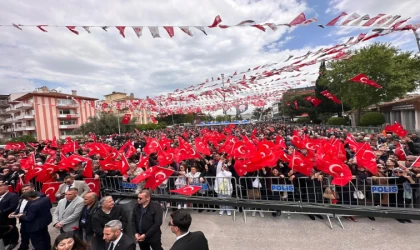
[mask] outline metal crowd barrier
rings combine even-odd
[[[204,182],[200,182],[199,178],[195,178],[190,183],[186,177],[184,181],[178,181],[179,176],[171,176],[161,184],[153,193],[159,195],[168,195],[181,196],[178,194],[169,191],[181,188],[186,185],[201,186],[201,190],[191,196],[192,197],[209,197],[221,199],[238,199],[237,183],[235,178],[231,177],[204,177]],[[197,204],[185,201],[186,202],[171,202],[161,201],[161,205],[166,208],[165,217],[170,209],[176,208],[200,210],[217,211],[224,211],[227,213],[233,213],[233,220],[236,220],[236,216],[237,208],[228,206],[224,206]],[[103,185],[104,192],[108,192],[108,190],[113,190],[122,193],[128,193],[139,192],[145,184],[143,183],[135,184],[131,184],[128,178],[125,182],[121,176],[117,176],[115,177],[107,177],[101,181],[101,185]]]
[[[247,219],[247,213],[260,212],[264,213],[285,212],[290,219],[290,214],[323,215],[327,218],[332,229],[331,218],[336,218],[343,228],[340,217],[357,215],[364,216],[375,216],[409,218],[410,215],[418,218],[420,205],[420,183],[410,184],[405,179],[398,177],[370,177],[365,179],[355,178],[347,185],[343,187],[330,184],[332,179],[325,177],[320,180],[307,177],[294,178],[266,177],[251,177],[230,178],[232,191],[231,195],[219,198],[215,188],[216,177],[206,177],[204,182],[197,181],[189,184],[202,186],[201,190],[191,197],[179,195],[170,191],[181,187],[175,175],[167,180],[154,191],[157,199],[168,209],[186,205],[188,209],[205,210],[223,210],[223,205],[228,204],[232,206],[228,210],[233,212],[234,221],[238,207],[243,208],[245,223]],[[111,190],[124,196],[128,196],[142,189],[142,184],[136,185],[123,180],[122,177],[108,177],[101,180],[102,190],[107,194]]]

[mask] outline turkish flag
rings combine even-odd
[[[401,125],[397,122],[396,121],[394,125],[391,125],[385,126],[384,130],[388,132],[392,132],[396,134],[401,137],[405,137],[408,133],[409,132],[405,130],[402,125]]]
[[[418,157],[412,164],[410,167],[420,167],[420,160],[419,162],[420,157]]]
[[[198,192],[201,188],[201,186],[193,186],[187,185],[183,187],[175,190],[170,190],[170,192],[177,193],[183,195],[190,196]]]
[[[323,102],[319,99],[314,97],[308,96],[304,98],[306,100],[312,103],[316,108],[318,106]]]
[[[128,158],[129,158],[133,155],[137,153],[137,152],[130,140],[129,140],[117,151],[122,154],[123,154]]]
[[[346,138],[344,142],[345,144],[349,144],[351,150],[355,152],[357,152],[362,146],[363,148],[364,143],[362,143],[356,142],[356,141],[352,134],[348,133]]]
[[[248,172],[252,172],[252,169],[249,168],[249,160],[242,160],[236,159],[235,161],[234,168],[239,177],[245,176],[244,175]]]
[[[43,154],[52,155],[54,155],[56,152],[56,150],[54,150],[46,146],[42,149],[41,153]]]
[[[297,100],[294,101],[295,109],[298,110],[299,110],[298,104]]]
[[[155,171],[158,170],[158,167],[152,167],[138,175],[130,181],[130,183],[137,184],[145,180],[153,175],[154,175]]]
[[[89,149],[88,157],[89,156],[93,156],[91,155],[99,154],[101,158],[102,157],[104,158],[106,157],[108,153],[106,151],[104,147],[103,149],[102,143],[93,142],[91,143],[87,143],[84,145],[84,149]]]
[[[211,155],[210,150],[207,143],[204,143],[200,137],[196,137],[195,141],[195,145],[197,152],[201,153],[205,155]]]
[[[212,24],[213,25],[207,26],[210,28],[214,28],[218,26],[216,25],[219,25],[222,21],[221,17],[219,16],[221,15],[217,15],[214,20]]]
[[[148,155],[149,155],[156,152],[162,148],[157,140],[158,139],[152,138],[147,138],[146,141],[146,145],[144,149],[144,152]]]
[[[150,165],[149,158],[149,156],[146,156],[146,157],[142,155],[137,165],[137,168],[149,169]]]
[[[54,148],[58,148],[58,144],[57,141],[56,136],[54,136],[51,142],[50,147]]]
[[[251,155],[251,151],[249,150],[244,142],[239,142],[235,144],[233,149],[232,154],[235,158],[249,158]]]
[[[295,131],[294,129],[292,138],[291,142],[294,146],[300,149],[302,149],[306,148],[306,146],[302,139],[301,138],[296,130]]]
[[[289,26],[293,26],[298,25],[306,21],[306,18],[304,13],[303,12],[300,14],[293,20],[289,23]]]
[[[342,12],[341,14],[332,20],[328,23],[327,22],[326,26],[334,26],[341,17],[348,15],[346,12]]]
[[[374,175],[376,175],[378,170],[377,171],[376,156],[374,153],[371,149],[361,149],[356,155],[357,164],[359,167],[363,167],[365,168]]]
[[[310,176],[312,172],[314,164],[313,163],[309,158],[300,153],[295,150],[289,162],[289,168],[293,169],[300,173],[304,174],[306,176]]]
[[[104,159],[105,160],[114,160],[119,156],[119,152],[116,150],[118,149],[112,148],[110,152]]]
[[[85,182],[89,187],[91,191],[96,193],[99,197],[100,193],[100,180],[98,179],[89,178],[85,178],[84,180]]]
[[[317,151],[316,160],[316,165],[317,169],[334,177],[332,184],[336,185],[343,186],[347,185],[352,179],[352,174],[348,166],[343,163],[342,161],[327,154],[323,151],[328,148],[323,148]]]
[[[276,145],[283,149],[286,149],[287,147],[286,145],[283,137],[279,135],[277,135],[276,138]]]
[[[175,160],[176,153],[174,149],[170,148],[166,151],[162,150],[163,151],[159,151],[158,156],[158,161],[160,166],[164,166],[172,164]]]
[[[24,158],[23,158],[19,160],[21,168],[25,170],[30,169],[32,169],[35,164],[34,153],[31,153],[28,157]]]
[[[371,86],[378,89],[382,88],[382,86],[378,84],[374,81],[370,79],[365,75],[361,73],[356,76],[350,79],[350,81],[361,83],[366,85]]]
[[[154,167],[157,168],[154,172],[154,174],[150,176],[147,180],[145,185],[144,188],[148,188],[155,189],[160,185],[174,173],[174,170],[169,169],[160,167]]]
[[[121,162],[120,161],[112,160],[99,160],[99,163],[103,171],[104,170],[109,171],[116,170],[120,170],[121,166]]]
[[[400,143],[398,143],[394,152],[394,153],[398,158],[398,160],[403,161],[407,160],[406,159],[406,154],[403,148]]]
[[[41,192],[43,193],[50,199],[51,203],[57,202],[56,201],[56,197],[55,195],[59,188],[59,186],[63,183],[57,182],[50,182],[48,183],[43,183],[42,186]]]
[[[323,91],[319,93],[321,94],[325,97],[331,100],[337,104],[341,104],[341,102],[336,96],[332,94],[327,90]]]
[[[129,124],[129,123],[131,119],[131,114],[124,114],[123,118],[122,119],[122,124],[126,125]]]
[[[26,149],[26,147],[24,143],[22,142],[6,142],[5,148],[3,149],[8,150],[18,151]]]

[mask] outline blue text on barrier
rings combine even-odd
[[[294,186],[292,185],[271,185],[271,190],[274,191],[290,192],[294,192]]]
[[[374,193],[398,193],[398,190],[397,186],[371,186],[371,192]]]

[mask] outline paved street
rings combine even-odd
[[[281,249],[301,249],[322,250],[327,249],[331,250],[338,249],[390,250],[399,249],[410,250],[419,249],[417,241],[420,228],[420,221],[415,221],[411,224],[401,224],[395,220],[378,218],[374,223],[366,218],[359,218],[358,222],[343,221],[345,229],[341,228],[336,220],[332,220],[334,228],[330,230],[327,219],[312,221],[306,216],[300,215],[291,215],[290,220],[284,215],[274,218],[267,212],[264,218],[252,217],[248,214],[247,224],[243,219],[243,215],[239,214],[235,223],[231,217],[224,216],[220,217],[217,213],[198,213],[192,210],[193,220],[191,231],[203,231],[209,241],[210,249],[225,250],[247,250],[264,249],[268,250]],[[169,249],[175,239],[168,226],[169,216],[164,219],[162,227],[163,249]],[[50,231],[53,239],[59,234],[52,227]]]

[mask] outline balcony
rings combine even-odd
[[[16,110],[17,109],[21,109],[19,110],[25,109],[29,109],[33,108],[33,103],[29,102],[27,103],[21,102],[15,105]]]
[[[10,118],[5,119],[4,122],[6,124],[12,124],[15,120],[15,119],[10,117]]]
[[[79,105],[77,104],[71,104],[63,103],[65,104],[61,103],[57,103],[56,106],[58,108],[70,108],[75,109],[79,107]]]
[[[23,131],[33,131],[35,130],[35,126],[23,126],[19,127],[17,127],[13,130],[16,132]]]
[[[0,100],[0,107],[9,107],[9,102],[6,100]]]
[[[79,127],[78,125],[74,124],[70,125],[59,125],[59,129],[75,129]]]
[[[3,129],[3,133],[13,133],[14,131],[14,129],[12,128],[6,128],[8,129]]]
[[[33,114],[27,114],[23,115],[22,119],[27,120],[31,120],[35,119],[35,115]]]
[[[9,114],[10,114],[20,111],[18,110],[14,107],[10,107],[6,109],[5,112]]]
[[[7,110],[0,110],[0,116],[10,116],[10,114],[5,111]]]
[[[58,118],[62,119],[66,119],[77,118],[79,117],[79,114],[75,114],[76,113],[72,114],[60,114],[59,113]]]

